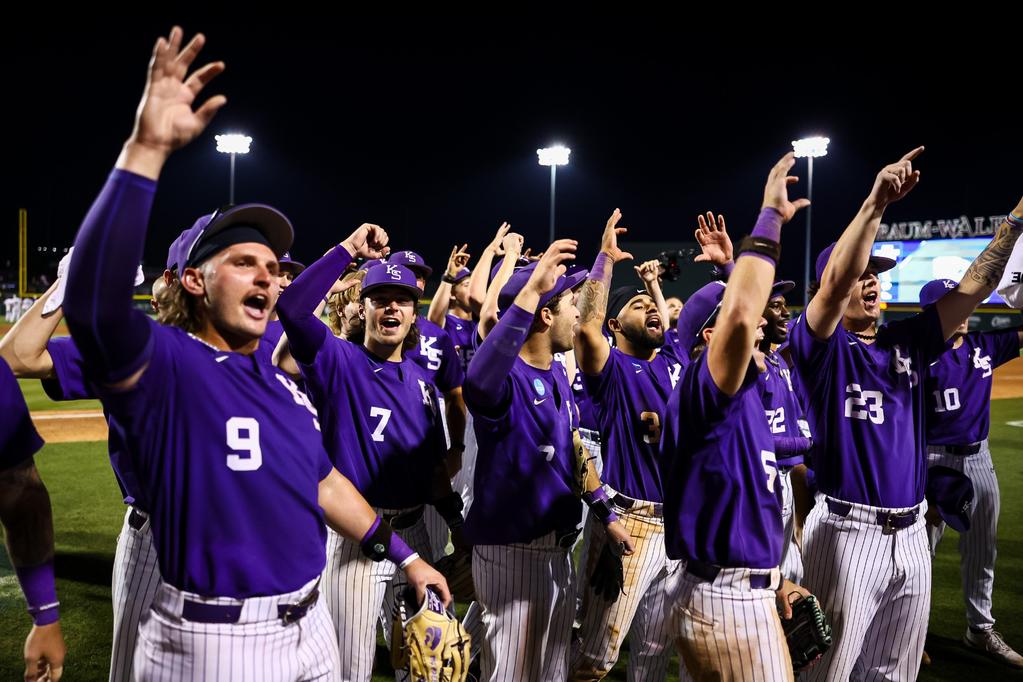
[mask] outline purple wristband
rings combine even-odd
[[[602,488],[598,488],[591,492],[583,493],[582,498],[587,505],[605,525],[612,523],[618,520],[618,516],[614,512],[612,503],[608,497],[606,491]]]
[[[603,252],[600,252],[595,259],[594,263],[587,276],[587,279],[601,281],[603,281],[605,277],[605,270],[609,265],[609,260],[607,254]]]
[[[56,595],[53,559],[40,565],[28,567],[14,567],[28,606],[28,611],[36,625],[47,625],[56,622],[59,618],[59,603]]]
[[[774,242],[779,243],[780,239],[782,224],[782,215],[775,208],[765,207],[760,212],[757,222],[752,231],[750,237],[766,239]]]
[[[406,560],[415,553],[396,533],[392,533],[387,551],[387,558],[399,567],[403,566]]]

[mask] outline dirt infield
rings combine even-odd
[[[88,411],[59,411],[35,412],[31,415],[34,423],[39,433],[46,442],[52,443],[88,441],[101,441],[107,439],[108,427],[101,411],[95,410]]]
[[[45,440],[52,443],[107,440],[107,426],[101,411],[75,411],[73,412],[33,412],[32,417],[38,431]],[[1023,397],[1023,356],[999,368],[995,371],[992,395],[993,399]]]

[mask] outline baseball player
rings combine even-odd
[[[109,679],[115,681],[132,680],[132,664],[140,619],[149,609],[159,583],[159,571],[149,528],[147,507],[125,446],[122,430],[116,419],[108,414],[108,449],[111,466],[127,507],[121,531],[118,536],[111,582],[114,626]],[[78,400],[98,397],[94,387],[87,381],[83,358],[71,337],[52,337],[63,317],[61,301],[66,272],[35,304],[0,343],[0,354],[11,366],[17,377],[40,379],[47,396],[54,401]]]
[[[761,395],[774,443],[782,495],[782,513],[784,530],[783,553],[780,569],[784,577],[794,583],[801,584],[803,576],[802,559],[795,535],[797,516],[795,512],[796,502],[791,478],[794,471],[805,481],[804,457],[812,445],[809,428],[802,405],[794,388],[790,369],[784,359],[774,348],[787,340],[790,316],[784,295],[795,287],[792,281],[778,281],[772,288],[769,300],[763,314],[765,320],[764,337],[758,348],[764,355],[766,371],[760,373]],[[801,498],[800,503],[808,508],[808,501]],[[799,490],[800,495],[806,489],[803,485]]]
[[[806,519],[802,545],[806,587],[816,593],[833,624],[835,643],[808,675],[809,679],[915,679],[920,666],[929,611],[931,584],[930,555],[924,519],[924,491],[927,465],[925,445],[925,399],[922,375],[943,350],[946,341],[996,285],[1014,240],[1023,228],[1007,221],[954,290],[920,314],[876,328],[880,312],[877,273],[895,266],[893,261],[869,255],[885,208],[910,193],[921,175],[912,165],[924,148],[920,146],[881,170],[859,212],[837,242],[820,253],[815,266],[820,288],[790,333],[789,350],[806,396],[807,415],[814,438],[813,462],[817,489],[816,503]]]
[[[141,252],[157,179],[170,153],[199,135],[226,99],[215,95],[193,111],[192,104],[201,88],[225,68],[216,61],[185,77],[205,40],[200,33],[182,48],[182,31],[175,26],[168,37],[157,39],[134,130],[76,236],[76,256],[69,269],[65,312],[70,329],[104,405],[121,425],[128,453],[151,514],[149,519],[162,579],[151,609],[142,620],[133,673],[141,681],[192,678],[297,680],[338,678],[336,644],[317,586],[324,559],[325,523],[361,542],[365,553],[405,563],[409,581],[423,597],[428,584],[436,584],[447,599],[445,581],[392,533],[349,482],[334,470],[323,448],[315,410],[290,378],[252,357],[268,321],[278,260],[294,239],[289,221],[274,209],[259,205],[240,205],[213,216],[186,254],[169,300],[182,308],[173,315],[184,327],[157,324],[132,307],[132,267]],[[362,234],[352,240],[354,252],[375,257],[386,244],[386,234]]]
[[[790,152],[772,168],[765,187],[763,208],[750,237],[743,240],[729,283],[711,282],[689,297],[679,318],[678,331],[683,350],[698,353],[684,369],[665,407],[659,466],[664,497],[665,539],[669,558],[686,561],[684,573],[669,598],[672,632],[689,679],[792,680],[792,667],[776,604],[789,616],[788,596],[805,591],[781,577],[778,568],[782,553],[781,495],[773,438],[764,415],[757,375],[766,369],[755,345],[762,339],[763,316],[780,251],[781,227],[810,202],[804,199],[789,201],[786,186],[795,180],[787,175],[796,160]]]
[[[600,519],[590,516],[586,520],[587,549],[582,558],[580,625],[569,680],[601,680],[614,666],[627,633],[634,644],[629,661],[630,680],[656,680],[665,678],[671,641],[665,600],[669,583],[677,577],[678,562],[667,559],[665,554],[662,494],[657,469],[657,455],[665,404],[681,371],[681,363],[664,340],[664,321],[649,293],[632,285],[609,291],[614,264],[632,257],[618,247],[617,238],[626,228],[617,226],[622,214],[616,209],[605,226],[601,249],[579,293],[580,328],[575,343],[575,356],[599,425],[604,486],[617,515],[633,539],[637,551],[623,559],[624,581],[621,592],[610,601],[590,584],[610,564],[601,555],[610,550]],[[607,328],[614,336],[614,347],[609,346],[604,336],[605,320]]]
[[[52,515],[48,492],[34,464],[33,455],[43,447],[43,442],[34,428],[23,395],[14,375],[6,363],[0,359],[0,410],[4,416],[0,424],[0,524],[4,528],[7,550],[34,624],[24,644],[25,680],[46,679],[56,681],[61,678],[66,649],[60,626],[53,562],[54,548]]]
[[[969,513],[970,521],[969,529],[960,533],[959,546],[963,593],[966,607],[967,629],[962,641],[969,647],[980,650],[992,658],[1017,668],[1023,667],[1023,658],[1007,644],[993,628],[992,602],[1000,492],[987,441],[990,422],[990,405],[993,369],[1019,356],[1023,341],[1023,332],[1018,329],[969,333],[967,320],[956,331],[951,348],[929,366],[924,383],[926,403],[926,437],[929,467],[944,466],[963,472],[973,483],[974,499]],[[954,280],[938,279],[928,283],[920,290],[920,304],[925,307],[933,305],[957,284]],[[945,523],[929,527],[932,556],[945,530]]]
[[[273,354],[283,334],[283,328],[278,318],[277,307],[273,306],[267,327],[257,351],[257,357],[268,364],[273,365]],[[284,291],[305,268],[305,265],[292,259],[289,253],[285,253],[279,260],[279,269],[276,279],[276,288],[278,295]]]
[[[474,545],[472,571],[485,632],[480,658],[482,680],[545,680],[566,679],[575,596],[574,573],[569,549],[578,535],[580,511],[573,434],[576,416],[567,375],[552,355],[571,349],[578,318],[572,288],[585,278],[585,270],[566,278],[564,262],[573,258],[577,243],[562,239],[552,244],[537,263],[516,272],[500,292],[501,318],[474,355],[464,387],[479,447],[474,484],[477,493],[468,513],[464,530],[467,541]],[[614,542],[631,552],[631,542],[601,489],[595,488],[588,500],[605,521]]]
[[[445,441],[431,374],[412,359],[417,337],[411,332],[420,291],[414,274],[403,266],[390,263],[367,270],[361,289],[361,315],[365,321],[365,338],[361,345],[332,336],[313,311],[350,263],[353,250],[344,242],[311,266],[280,298],[279,311],[289,344],[319,412],[325,443],[336,468],[343,473],[413,549],[426,554],[430,547],[423,518],[424,504],[436,504],[457,531],[462,521],[460,499],[451,489],[444,463]],[[370,680],[375,650],[375,620],[379,617],[389,638],[394,591],[388,589],[398,567],[390,562],[374,563],[363,555],[357,543],[330,532],[327,543],[327,563],[323,577],[325,594],[338,639],[343,680]],[[357,233],[373,234],[381,231],[378,226],[363,225]]]
[[[440,408],[445,417],[446,437],[449,443],[446,460],[449,476],[454,477],[461,467],[462,456],[465,450],[464,436],[466,424],[466,410],[461,388],[464,376],[459,356],[449,334],[441,327],[418,313],[415,321],[419,342],[418,352],[410,353],[411,358],[429,372],[433,383],[443,395]],[[426,525],[430,540],[429,559],[433,560],[443,556],[448,542],[448,525],[434,507],[428,507],[424,512]],[[432,269],[418,253],[407,250],[393,252],[388,258],[387,263],[401,265],[413,272],[420,291],[424,291],[426,280],[432,273]]]

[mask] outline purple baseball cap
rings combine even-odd
[[[294,240],[294,230],[289,220],[278,210],[264,204],[242,204],[223,209],[201,217],[189,228],[180,234],[168,251],[167,269],[181,271],[186,266],[199,264],[214,253],[203,254],[201,248],[205,244],[214,236],[229,228],[240,227],[250,228],[262,235],[276,256],[280,258],[287,253]]]
[[[400,264],[384,263],[382,267],[373,267],[368,270],[362,284],[360,297],[366,297],[375,289],[386,287],[396,287],[406,289],[418,300],[422,295],[422,290],[418,287],[415,273]]]
[[[368,270],[375,267],[383,264],[386,262],[385,259],[372,259],[366,261],[360,265],[358,269],[359,271]]]
[[[929,282],[922,287],[919,294],[920,305],[925,307],[932,305],[958,286],[958,282],[948,279],[937,279]]]
[[[284,254],[279,258],[280,270],[283,272],[291,272],[293,277],[297,277],[301,272],[305,270],[307,266],[302,263],[291,259],[290,252]]]
[[[926,491],[928,503],[936,506],[943,521],[958,532],[969,530],[971,509],[975,494],[971,479],[962,472],[950,467],[938,465],[928,468]]]
[[[403,250],[392,253],[387,260],[387,263],[399,265],[403,266],[417,273],[422,275],[424,279],[429,277],[432,273],[432,269],[426,263],[422,256],[410,250]]]
[[[837,242],[834,242],[821,251],[816,260],[815,271],[817,281],[821,281],[823,274],[831,254]],[[871,255],[868,262],[868,267],[873,267],[877,273],[884,272],[895,267],[897,263],[894,259],[880,256]]]
[[[676,328],[679,340],[688,354],[702,339],[701,333],[705,327],[713,326],[713,321],[719,311],[725,290],[725,283],[720,281],[712,281],[692,294],[686,301],[678,319]]]
[[[454,277],[454,283],[456,284],[472,274],[470,268],[461,268]]]
[[[770,292],[769,299],[775,298],[779,296],[783,296],[793,289],[796,284],[792,281],[783,280],[774,283]]]
[[[504,311],[509,308],[530,278],[536,267],[536,262],[531,262],[530,264],[515,271],[500,292],[498,302],[499,311]],[[579,285],[587,276],[589,270],[577,269],[572,275],[566,274],[559,277],[551,291],[541,296],[537,311],[566,290],[572,289]]]

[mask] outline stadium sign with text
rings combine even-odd
[[[992,236],[1005,217],[1005,213],[1000,215],[969,217],[964,215],[953,219],[945,219],[891,223],[881,223],[876,241],[951,239]]]

